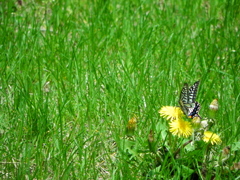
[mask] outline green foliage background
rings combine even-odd
[[[89,1],[67,0],[54,1],[50,0],[27,0],[21,5],[14,1],[0,1],[0,20],[0,134],[1,170],[0,177],[7,179],[122,179],[129,177],[141,179],[138,167],[132,168],[124,159],[118,158],[116,145],[124,135],[127,122],[134,115],[138,116],[138,127],[136,136],[141,139],[140,145],[146,144],[149,130],[154,129],[162,124],[158,111],[162,105],[170,105],[177,106],[180,91],[185,81],[192,84],[197,80],[201,81],[197,100],[201,103],[201,116],[207,117],[208,107],[211,101],[216,97],[219,101],[220,106],[214,131],[219,134],[223,142],[222,147],[239,141],[240,129],[239,125],[240,65],[240,31],[240,4],[237,0],[197,1],[117,0],[93,0]]]

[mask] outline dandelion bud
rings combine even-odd
[[[229,159],[230,155],[230,148],[231,147],[227,146],[223,148],[222,153],[222,159],[221,157],[223,163],[224,162],[228,159]]]
[[[235,162],[237,163],[233,163],[233,167],[232,165],[231,170],[237,170],[235,171],[240,170],[240,162]]]
[[[199,129],[201,126],[201,121],[200,117],[196,116],[194,118],[193,116],[192,123],[194,129]]]
[[[137,126],[137,119],[138,118],[135,117],[131,118],[128,122],[126,130],[127,137],[128,136],[132,137],[134,134],[134,132]]]
[[[211,103],[209,107],[211,110],[216,111],[218,110],[218,99],[214,99]]]
[[[231,147],[227,146],[223,149],[222,154],[223,156],[227,156],[230,152],[230,148]]]
[[[219,105],[218,107],[218,100],[216,99],[214,99],[211,103],[209,107],[210,109],[209,113],[209,117],[212,119],[215,119],[216,115],[216,113],[218,109]]]
[[[203,119],[205,120],[201,121],[200,125],[201,123],[201,129],[205,130],[210,129],[213,125],[214,123],[215,125],[215,120],[213,119]]]
[[[209,124],[207,120],[205,120],[201,122],[201,128],[205,130],[205,129],[209,129]]]
[[[154,139],[154,135],[152,130],[150,130],[150,132],[148,136],[148,141],[149,143],[153,143]]]
[[[148,142],[149,148],[151,152],[156,152],[155,143],[154,138],[154,134],[152,130],[150,130],[150,132],[148,136]]]

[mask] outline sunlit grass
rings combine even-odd
[[[179,96],[182,86],[186,82],[191,84],[200,79],[197,101],[201,104],[200,117],[215,120],[211,130],[221,137],[222,143],[213,147],[220,160],[224,159],[221,167],[226,168],[226,178],[237,178],[235,171],[231,169],[233,164],[239,162],[239,155],[233,156],[239,150],[237,146],[240,131],[239,122],[239,57],[239,4],[235,1],[200,1],[196,2],[174,1],[163,2],[154,0],[136,1],[78,1],[74,0],[62,1],[33,1],[27,0],[21,5],[13,1],[0,1],[0,50],[1,54],[0,58],[0,153],[1,179],[124,179],[129,176],[136,179],[159,178],[167,179],[193,176],[196,172],[190,172],[193,166],[200,165],[188,159],[205,159],[199,157],[211,149],[207,143],[198,144],[201,148],[185,157],[185,152],[193,152],[188,139],[174,137],[169,131],[168,122],[159,116],[158,110],[163,106],[178,106]],[[209,176],[214,175],[218,178],[224,172],[213,164],[209,169]],[[209,106],[213,99],[218,99],[218,112],[209,112]],[[129,137],[128,124],[129,119],[137,117],[137,122]],[[231,147],[231,152],[222,159],[221,150],[227,146]],[[181,174],[184,168],[189,174]],[[149,131],[152,140],[148,143]]]

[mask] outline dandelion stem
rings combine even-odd
[[[176,157],[179,153],[181,149],[182,148],[183,148],[187,145],[193,141],[191,140],[190,140],[185,143],[175,151],[174,156],[175,159]]]

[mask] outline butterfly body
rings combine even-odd
[[[195,102],[195,106],[191,109],[189,111],[188,117],[192,118],[195,117],[200,117],[201,118],[198,113],[199,113],[200,108],[200,104],[197,102]]]
[[[183,88],[182,89],[180,96],[180,98],[179,103],[181,108],[185,115],[189,117],[190,118],[196,117],[200,117],[198,113],[200,109],[200,104],[194,100],[196,100],[196,97],[197,93],[199,82],[200,81],[198,81],[194,83],[194,85],[189,88],[187,83],[185,83]]]

